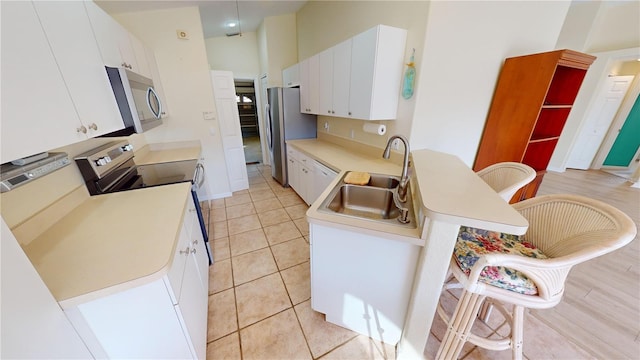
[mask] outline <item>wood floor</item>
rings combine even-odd
[[[546,310],[532,310],[531,314],[551,327],[599,359],[640,359],[640,242],[637,235],[631,244],[612,253],[574,267],[568,277],[563,301],[554,308]],[[630,187],[630,183],[624,179],[602,171],[585,171],[568,169],[565,173],[550,172],[546,174],[537,195],[560,193],[577,194],[600,200],[616,207],[631,217],[640,229],[640,189]]]

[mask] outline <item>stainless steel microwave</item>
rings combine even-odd
[[[103,136],[125,136],[135,133],[141,133],[162,124],[162,104],[159,97],[154,89],[152,80],[139,74],[135,73],[123,68],[105,67],[125,126],[124,129]]]

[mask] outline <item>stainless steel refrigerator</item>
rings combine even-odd
[[[270,158],[272,173],[272,177],[284,186],[288,186],[287,169],[287,154],[285,144],[286,140],[313,138],[317,138],[317,124],[316,115],[304,114],[300,112],[300,93],[299,88],[276,88],[267,88],[268,102],[266,111],[267,115],[267,140],[269,147]]]

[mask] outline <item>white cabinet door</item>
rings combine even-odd
[[[315,55],[302,61],[299,66],[300,78],[300,94],[301,112],[312,114],[319,114],[319,55]]]
[[[300,166],[299,177],[300,175],[300,192],[299,194],[302,198],[307,204],[311,204],[313,201],[312,196],[313,198],[314,184],[314,172],[312,167]]]
[[[183,226],[186,236],[187,250],[185,256],[185,263],[181,286],[179,299],[176,312],[188,334],[192,351],[197,359],[206,359],[207,318],[208,298],[208,259],[204,245],[203,237],[201,232],[193,198],[189,195],[188,203]]]
[[[203,290],[205,294],[208,294],[209,276],[209,261],[203,236],[198,219],[194,218],[192,224],[189,238],[191,246],[191,256],[196,264],[199,279]]]
[[[324,51],[319,54],[319,115],[325,115],[343,117],[349,117],[349,89],[351,58],[351,39],[350,39]]]
[[[378,236],[363,234],[356,229],[350,230],[336,228],[310,223],[311,249],[311,290],[312,308],[325,314],[328,321],[393,345],[399,341],[403,327],[412,287],[420,246],[401,241],[388,239],[382,234]],[[367,249],[366,257],[361,255],[363,248]],[[376,321],[372,327],[372,318]]]
[[[300,180],[299,169],[300,165],[296,159],[290,157],[287,159],[288,173],[288,181],[289,185],[292,189],[298,193],[300,193]]]
[[[93,137],[125,128],[113,94],[87,14],[82,2],[47,2],[39,1],[34,3],[35,8],[69,92],[81,121],[86,128],[88,137]]]
[[[331,116],[333,109],[333,48],[322,51],[319,55],[319,71],[320,75],[319,80],[319,110],[318,115],[324,115]]]
[[[84,1],[85,6],[101,53],[104,64],[111,67],[123,67],[132,70],[137,67],[135,56],[127,30],[99,7],[93,1]]]
[[[404,67],[403,61],[406,35],[406,30],[387,26],[380,25],[353,37],[351,64],[349,106],[351,117],[366,120],[388,120],[396,118],[398,102]]]
[[[133,71],[148,78],[152,78],[152,74],[150,68],[145,45],[137,37],[130,33],[129,32],[129,37],[135,59],[136,66]],[[155,82],[154,85],[155,88]]]
[[[300,93],[300,111],[303,113],[310,113],[311,109],[309,103],[309,67],[310,59],[305,59],[299,63]]]
[[[198,267],[198,261],[194,255],[200,255],[196,252],[187,258],[179,303],[176,307],[178,311],[176,311],[190,340],[190,346],[196,358],[201,359],[206,359],[207,321],[208,294],[202,287]]]
[[[332,96],[333,106],[332,115],[340,117],[351,117],[349,107],[351,60],[352,52],[351,48],[352,44],[352,40],[350,39],[337,45],[333,49],[333,89]]]
[[[283,83],[283,87],[292,87],[300,85],[300,79],[299,64],[295,64],[287,68],[282,71]]]
[[[76,308],[65,310],[70,320],[93,354],[98,358],[121,359],[189,359],[193,357],[184,327],[176,313],[176,309],[167,293],[167,288],[161,279],[153,282],[139,286],[85,303],[81,304]]]
[[[190,238],[186,226],[183,226],[180,232],[177,247],[173,259],[171,267],[167,273],[167,277],[169,294],[174,305],[178,304],[182,287],[183,275],[187,260],[187,256],[190,251]],[[187,211],[184,216],[185,221],[190,221],[191,217]]]
[[[2,23],[1,41],[2,45],[1,62],[2,79],[1,84],[1,108],[2,128],[0,157],[2,163],[38,153],[86,139],[86,134],[77,132],[80,122],[68,91],[32,3],[15,1],[2,3],[1,19]]]

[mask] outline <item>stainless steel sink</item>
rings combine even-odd
[[[356,185],[343,183],[344,177],[340,180],[318,208],[318,211],[332,213],[338,215],[412,228],[416,227],[415,217],[413,213],[413,205],[411,201],[410,193],[407,194],[408,201],[401,206],[409,209],[409,223],[404,224],[397,220],[401,213],[394,201],[394,190],[400,180],[395,176],[379,174],[371,174],[371,179],[367,185]]]
[[[390,175],[376,174],[370,174],[371,176],[369,182],[367,186],[379,187],[383,188],[392,189],[399,185],[399,178],[395,176]]]

